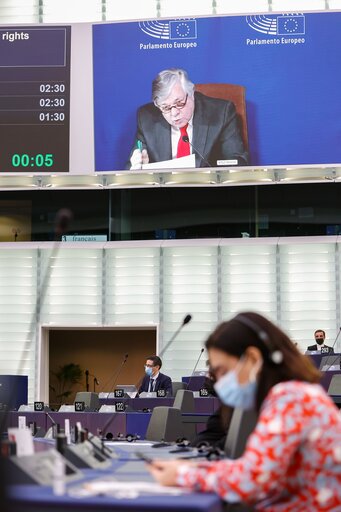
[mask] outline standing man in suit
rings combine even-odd
[[[166,395],[172,396],[172,382],[170,377],[163,374],[160,371],[162,364],[160,357],[155,355],[147,357],[145,365],[145,372],[146,374],[143,379],[140,387],[138,391],[139,395],[142,392],[156,392],[161,389],[163,389],[166,391]]]
[[[195,153],[196,167],[216,167],[218,159],[230,162],[224,165],[247,165],[248,157],[240,133],[234,104],[230,101],[209,97],[194,91],[194,85],[189,79],[185,70],[175,68],[162,71],[157,75],[152,84],[152,102],[141,107],[138,111],[137,131],[134,146],[131,151],[129,169],[141,169],[142,164],[165,161]]]
[[[321,351],[321,353],[334,353],[334,349],[324,344],[325,338],[326,336],[325,331],[321,330],[323,329],[319,329],[315,331],[314,335],[316,343],[315,345],[308,346],[307,350],[310,351]]]

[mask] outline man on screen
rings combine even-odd
[[[147,357],[145,365],[145,375],[143,379],[140,387],[138,391],[139,394],[143,392],[156,392],[159,390],[165,390],[167,396],[172,396],[172,382],[170,377],[163,374],[160,371],[162,364],[160,357],[154,355]]]
[[[130,155],[129,169],[141,169],[142,165],[147,163],[160,162],[195,154],[195,167],[216,167],[218,159],[226,161],[226,165],[247,165],[248,157],[240,133],[234,104],[230,101],[209,97],[194,91],[194,85],[189,79],[185,70],[175,68],[161,71],[154,80],[152,84],[152,95],[153,103],[148,103],[140,108],[137,115],[138,123],[135,142]]]

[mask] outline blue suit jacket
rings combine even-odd
[[[159,390],[160,389],[165,389],[168,396],[172,396],[172,382],[170,377],[165,375],[161,373],[159,373],[155,386],[155,392]],[[142,381],[141,385],[138,391],[138,393],[144,392],[148,392],[150,377],[146,374]]]
[[[238,165],[248,165],[248,154],[244,147],[238,125],[235,106],[231,101],[208,97],[198,92],[194,92],[195,106],[193,120],[193,129],[192,152],[196,154],[196,167],[208,167],[207,163],[197,154],[196,149],[201,153],[212,167],[217,166],[217,159],[229,160],[234,159],[238,160]],[[152,102],[141,107],[138,111],[138,125],[134,144],[130,156],[136,147],[136,140],[142,141],[142,147],[147,149],[150,163],[172,159],[171,136],[171,126],[164,118],[161,112]],[[126,168],[130,169],[129,161]]]

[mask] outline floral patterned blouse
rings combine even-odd
[[[262,406],[258,422],[254,431],[250,436],[243,456],[236,460],[225,460],[217,462],[207,462],[195,467],[183,466],[178,470],[177,481],[179,485],[207,492],[216,492],[226,501],[233,503],[242,501],[255,506],[255,510],[271,512],[319,512],[326,511],[341,512],[341,414],[320,385],[296,381],[288,381],[276,385],[271,389]]]

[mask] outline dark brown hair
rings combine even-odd
[[[159,366],[161,369],[162,365],[162,361],[160,357],[155,355],[154,355],[146,357],[146,360],[151,360],[153,362],[153,366]]]
[[[238,315],[230,320],[219,325],[206,341],[207,351],[212,348],[220,350],[239,359],[245,352],[248,347],[253,346],[259,349],[263,358],[263,365],[259,376],[256,401],[258,411],[270,389],[277,383],[290,380],[296,380],[317,383],[321,377],[320,373],[315,367],[308,356],[301,354],[294,344],[284,332],[270,321],[261,315],[253,312],[246,312]],[[282,354],[282,362],[274,362],[273,354]]]

